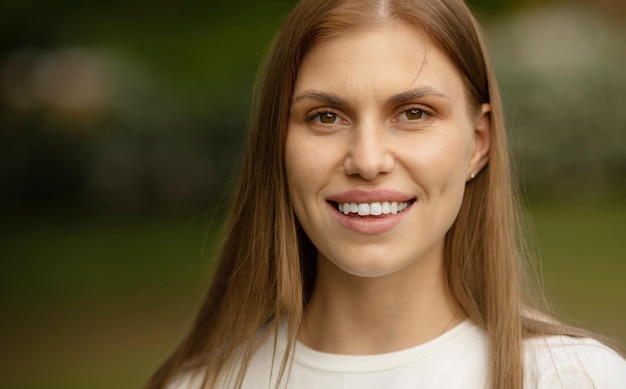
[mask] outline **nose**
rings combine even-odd
[[[348,151],[344,163],[344,171],[346,175],[353,176],[359,176],[364,179],[368,180],[372,180],[383,174],[391,172],[395,163],[393,154],[389,148],[384,129],[380,126],[370,125],[362,125],[353,129],[349,142]]]

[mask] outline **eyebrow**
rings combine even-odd
[[[400,104],[413,99],[418,98],[429,96],[434,96],[444,98],[448,100],[451,99],[449,95],[443,91],[434,88],[429,86],[423,86],[425,87],[420,87],[403,92],[392,96],[387,99],[387,103],[390,105]]]
[[[391,105],[400,104],[413,99],[428,96],[434,96],[444,98],[449,100],[450,96],[444,92],[429,86],[415,88],[392,96],[387,99],[387,104]],[[308,99],[317,101],[326,104],[340,107],[347,106],[348,102],[344,99],[336,95],[330,93],[312,90],[308,90],[299,95],[294,98],[294,103],[299,101]]]
[[[308,99],[317,101],[323,103],[336,106],[347,106],[348,104],[346,100],[336,95],[324,92],[318,91],[313,91],[309,90],[299,95],[294,98],[294,103],[299,101]]]

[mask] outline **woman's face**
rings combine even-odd
[[[287,134],[285,158],[289,191],[297,219],[318,250],[318,259],[355,276],[379,277],[430,261],[442,261],[445,235],[455,220],[463,198],[466,181],[486,163],[489,144],[489,108],[486,104],[477,111],[468,102],[461,76],[447,57],[418,31],[405,24],[392,24],[372,29],[357,31],[319,42],[306,54],[299,69],[293,95]]]

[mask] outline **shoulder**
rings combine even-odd
[[[586,388],[611,389],[626,388],[626,362],[616,351],[593,339],[564,336],[533,337],[525,341],[525,348],[526,382],[531,383],[530,387],[537,388]]]

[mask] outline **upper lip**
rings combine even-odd
[[[356,203],[389,202],[407,202],[415,199],[411,195],[393,190],[385,189],[368,190],[358,189],[353,189],[336,194],[329,197],[328,201],[339,203]]]

